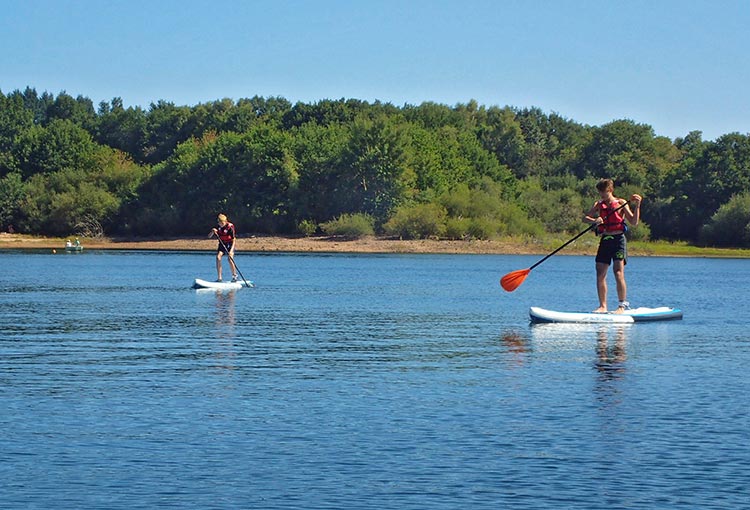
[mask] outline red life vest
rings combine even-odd
[[[605,221],[597,227],[597,234],[621,231],[626,231],[627,229],[624,218],[620,213],[621,209],[618,211],[614,211],[622,205],[616,201],[607,204],[605,201],[599,201],[598,204],[599,215]]]
[[[223,227],[218,227],[218,235],[222,242],[226,244],[233,242],[235,238],[235,226],[231,222],[227,222]]]

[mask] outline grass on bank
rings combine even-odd
[[[634,241],[628,245],[631,253],[635,255],[658,256],[710,257],[731,258],[750,258],[750,249],[735,248],[702,247],[690,245],[688,243],[680,241],[676,242],[658,241]]]
[[[628,241],[628,253],[633,256],[711,257],[724,258],[750,258],[750,249],[738,248],[724,248],[695,246],[683,241],[670,242],[666,241]],[[543,254],[550,253],[569,241],[572,237],[559,234],[548,234],[538,237],[526,237],[510,236],[499,239],[505,245],[514,245],[522,248],[526,251],[531,251]],[[600,239],[591,233],[582,236],[564,248],[559,254],[595,254]]]

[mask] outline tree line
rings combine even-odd
[[[0,95],[0,225],[28,233],[67,236],[88,223],[98,225],[107,235],[168,236],[203,234],[219,212],[225,212],[242,232],[293,234],[375,232],[404,237],[489,238],[508,235],[525,236],[581,231],[581,215],[597,199],[594,186],[601,176],[615,179],[617,195],[643,194],[642,225],[630,232],[639,239],[684,240],[695,244],[750,247],[750,136],[732,132],[707,142],[697,130],[675,140],[655,135],[653,127],[624,118],[594,127],[535,108],[481,106],[474,101],[450,106],[430,102],[405,106],[348,99],[292,103],[281,97],[256,97],[180,106],[162,100],[146,108],[125,106],[119,97],[95,106],[88,97],[43,93],[29,87]]]

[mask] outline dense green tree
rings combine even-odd
[[[524,160],[526,148],[526,143],[520,122],[516,118],[515,112],[509,107],[503,108],[493,107],[487,110],[485,123],[480,126],[478,135],[483,147],[494,155],[500,163],[508,167],[516,177],[523,178],[525,170]]]
[[[292,150],[299,167],[299,186],[293,201],[297,217],[301,220],[311,220],[316,223],[328,221],[344,212],[342,205],[336,200],[339,186],[339,173],[343,165],[344,152],[351,138],[351,126],[337,123],[325,125],[310,122],[292,130]]]
[[[207,134],[201,139],[191,139],[179,145],[173,156],[155,170],[154,176],[139,191],[141,199],[133,212],[135,219],[131,227],[135,232],[148,228],[152,233],[167,234],[194,234],[205,231],[219,212],[224,212],[236,223],[241,231],[263,231],[267,232],[290,231],[294,228],[294,220],[290,215],[289,198],[297,184],[296,162],[292,159],[288,135],[269,125],[259,125],[242,134],[235,133]]]
[[[731,133],[721,137],[714,142],[699,145],[695,150],[694,159],[691,164],[683,166],[684,176],[675,186],[676,204],[670,209],[678,216],[679,222],[677,232],[678,238],[696,241],[701,228],[717,211],[721,205],[729,201],[730,197],[750,190],[750,136]]]
[[[372,216],[379,222],[385,221],[392,209],[403,200],[405,191],[413,186],[414,175],[407,163],[407,142],[404,126],[382,114],[373,120],[359,116],[353,123],[351,137],[342,157],[343,158],[338,177],[339,183],[337,201],[342,204],[343,212],[363,212]]]
[[[617,183],[629,183],[639,186],[646,186],[648,182],[649,156],[653,151],[654,132],[650,126],[636,123],[630,120],[617,120],[594,129],[591,142],[584,151],[582,165],[575,170],[579,177],[591,176],[612,178]]]
[[[404,111],[405,119],[428,130],[436,130],[448,126],[459,127],[461,123],[461,117],[454,109],[448,106],[432,102],[425,102],[417,106],[405,106]]]
[[[315,123],[324,126],[332,124],[352,123],[357,116],[367,109],[367,103],[359,100],[341,100],[322,100],[311,104],[299,102],[294,105],[284,116],[283,123],[286,128],[298,127],[310,123]]]
[[[0,178],[10,172],[18,170],[18,163],[16,159],[16,152],[15,148],[21,135],[33,127],[33,112],[23,106],[23,98],[17,94],[6,97],[0,91]]]
[[[499,163],[495,157],[483,148],[473,133],[460,130],[450,124],[437,129],[428,130],[412,126],[408,131],[410,165],[416,176],[415,193],[430,190],[438,194],[461,183],[472,185],[478,184],[483,177],[487,176],[506,185],[506,197],[511,190],[512,184],[515,180],[508,169]]]
[[[565,186],[544,188],[540,178],[528,178],[519,185],[519,197],[518,201],[521,207],[530,218],[544,225],[546,230],[550,232],[559,232],[572,233],[581,230],[582,224],[583,211],[587,210],[590,206],[582,194],[573,188]]]
[[[54,96],[46,91],[40,97],[35,88],[27,87],[23,92],[16,90],[9,94],[9,97],[17,97],[21,99],[26,109],[32,113],[34,124],[46,124],[49,107],[54,103]]]
[[[701,230],[700,241],[705,244],[717,246],[729,246],[750,248],[750,191],[732,196],[729,201],[722,205]]]
[[[64,92],[61,92],[48,107],[47,114],[48,121],[55,119],[70,120],[75,124],[89,130],[93,128],[95,120],[95,112],[92,101],[88,98],[79,95],[75,99]]]
[[[117,97],[112,99],[110,103],[102,102],[99,106],[99,110],[93,135],[98,143],[123,151],[136,161],[145,163],[146,153],[146,113],[139,107],[130,107],[125,109],[121,98]]]
[[[16,172],[11,172],[0,178],[0,230],[5,230],[9,224],[17,224],[23,200],[25,196],[25,187],[20,173]]]
[[[672,240],[685,239],[695,239],[698,222],[691,220],[695,215],[697,204],[693,204],[689,196],[694,195],[693,184],[693,174],[700,164],[704,152],[710,144],[702,140],[702,134],[698,131],[693,131],[683,138],[676,139],[673,147],[680,153],[679,162],[665,175],[661,190],[655,196],[647,196],[643,210],[648,218],[652,228],[652,235],[656,238]]]
[[[145,133],[144,162],[152,164],[166,160],[173,152],[179,143],[186,141],[195,134],[189,128],[188,121],[191,115],[191,108],[182,106],[176,106],[173,102],[160,101],[151,104],[146,117]]]
[[[98,146],[93,140],[89,133],[69,120],[52,119],[46,127],[40,126],[33,126],[18,137],[14,149],[15,157],[18,167],[25,179],[37,174],[48,174],[65,170],[89,170],[95,166],[95,156]]]

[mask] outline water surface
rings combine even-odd
[[[750,386],[747,375],[750,353],[744,297],[750,285],[750,263],[744,260],[632,258],[627,270],[632,305],[681,307],[684,321],[614,326],[529,325],[528,306],[587,311],[596,305],[593,262],[589,257],[557,256],[535,269],[517,291],[506,294],[497,283],[502,274],[532,265],[539,257],[459,255],[237,255],[241,270],[258,287],[223,293],[190,290],[193,277],[212,278],[214,258],[208,253],[98,252],[57,254],[0,251],[0,313],[0,492],[7,508],[534,508],[747,508],[750,473]]]

